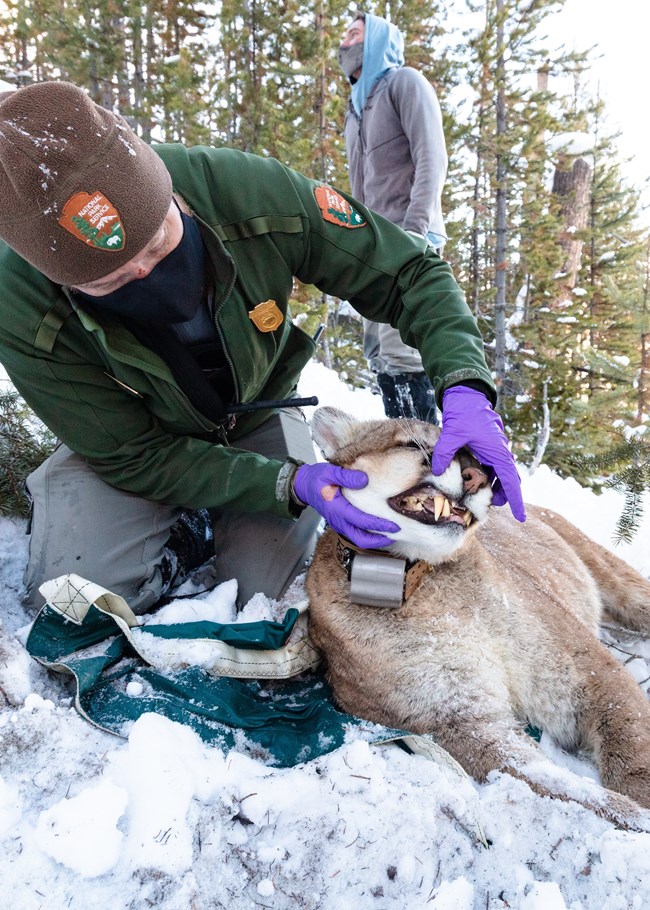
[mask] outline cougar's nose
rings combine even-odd
[[[463,487],[464,492],[473,494],[477,492],[488,484],[488,477],[483,471],[478,468],[472,467],[467,467],[462,470]]]

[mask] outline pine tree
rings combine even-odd
[[[552,59],[538,37],[540,22],[559,7],[554,1],[521,5],[500,0],[490,0],[479,7],[470,5],[470,13],[484,12],[484,27],[467,36],[467,46],[471,55],[466,67],[468,80],[475,90],[475,105],[465,142],[467,166],[462,181],[455,178],[460,211],[471,210],[470,224],[459,237],[452,255],[459,279],[467,285],[469,300],[485,336],[499,394],[499,406],[510,426],[518,426],[521,403],[528,397],[528,371],[538,368],[529,348],[519,352],[512,327],[530,322],[537,286],[550,282],[550,264],[559,265],[557,214],[546,186],[548,163],[547,139],[561,128],[559,111],[551,109],[547,87],[548,69],[564,65],[564,58]],[[517,437],[524,446],[533,440],[525,433]]]
[[[571,462],[576,450],[593,451],[606,440],[606,425],[629,407],[630,370],[625,363],[638,364],[630,329],[629,306],[616,305],[614,290],[623,298],[628,281],[622,249],[635,256],[635,239],[628,233],[637,201],[612,187],[598,195],[599,162],[569,155],[558,159],[550,142],[565,130],[587,130],[594,117],[572,97],[555,97],[548,89],[549,75],[586,68],[585,54],[550,54],[537,37],[537,28],[547,14],[558,8],[553,2],[522,5],[493,0],[480,7],[485,13],[485,26],[468,40],[470,80],[477,90],[468,148],[472,169],[465,168],[465,175],[452,175],[460,212],[471,210],[471,223],[458,234],[452,254],[458,277],[468,288],[470,301],[481,326],[499,390],[499,404],[519,457],[524,461],[540,457],[547,442],[546,460],[566,473],[576,471]],[[595,291],[584,279],[596,258],[592,253],[591,202],[596,197],[604,224],[614,216],[604,214],[608,199],[627,228],[616,260],[607,266],[607,255],[599,267],[606,269]],[[580,221],[572,208],[579,185],[586,192]],[[611,150],[603,154],[601,164],[612,161]],[[557,173],[553,191],[549,179],[553,167]],[[560,191],[565,174],[569,195]]]
[[[561,0],[486,0],[467,5],[473,23],[480,13],[483,24],[463,37],[447,34],[446,1],[378,0],[366,8],[393,21],[406,35],[406,61],[432,81],[441,102],[450,164],[443,205],[449,237],[446,253],[479,321],[499,387],[500,407],[521,460],[543,457],[563,473],[575,473],[574,453],[598,452],[612,442],[612,422],[647,420],[649,407],[648,254],[634,220],[639,203],[621,179],[613,138],[604,135],[602,104],[587,104],[580,93],[557,97],[549,87],[560,73],[575,72],[577,86],[589,64],[584,55],[549,52],[538,36],[540,23],[561,5]],[[181,0],[7,0],[0,13],[0,60],[6,77],[18,85],[49,78],[68,78],[87,88],[94,100],[124,114],[144,139],[225,144],[276,158],[319,180],[348,189],[342,129],[350,88],[336,61],[335,51],[353,10],[345,0],[226,0],[202,6]],[[360,324],[344,303],[295,284],[292,307],[295,316],[312,335],[321,323],[328,326],[319,355],[329,366],[340,366],[352,384],[371,381],[360,348]],[[558,155],[551,143],[565,130],[599,133],[593,155]],[[578,169],[587,166],[588,220],[571,225],[570,206]]]
[[[601,483],[606,487],[624,493],[624,505],[615,530],[615,542],[629,542],[637,532],[644,512],[644,498],[650,490],[650,442],[642,438],[633,437],[622,441],[617,445],[598,455],[586,457],[577,462],[584,471],[591,476],[600,475]]]
[[[625,186],[614,144],[615,136],[598,137],[594,153],[594,177],[590,201],[590,217],[585,253],[584,272],[578,302],[582,317],[582,331],[575,339],[572,363],[580,396],[586,407],[574,408],[577,418],[570,435],[590,453],[615,441],[613,426],[633,422],[636,403],[632,391],[633,377],[639,363],[639,338],[634,322],[631,300],[638,286],[636,263],[642,250],[640,232],[635,223],[639,194]],[[595,115],[597,127],[602,108],[596,104]]]
[[[47,42],[40,40],[44,31],[47,36],[47,23],[52,20],[56,10],[56,0],[8,0],[0,6],[0,76],[17,88],[58,75],[56,68],[52,66],[47,51]]]
[[[25,492],[25,481],[28,475],[39,466],[54,448],[55,440],[53,436],[32,414],[25,403],[15,391],[0,392],[0,515],[11,516],[27,516],[29,512],[29,505]]]
[[[149,103],[154,124],[154,136],[158,141],[183,143],[190,145],[210,142],[208,90],[205,77],[207,65],[208,44],[207,33],[214,19],[204,7],[189,0],[168,0],[151,10],[152,35],[148,49]]]
[[[645,421],[650,421],[650,235],[646,235],[644,253],[643,258],[639,260],[638,265],[639,280],[637,293],[634,302],[634,324],[638,337],[639,363],[636,383],[637,395],[637,406],[636,421],[640,424]]]

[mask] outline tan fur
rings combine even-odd
[[[492,771],[501,770],[523,778],[540,793],[573,800],[565,774],[555,772],[523,728],[527,722],[542,728],[566,749],[587,749],[593,756],[606,789],[576,799],[621,826],[647,828],[647,815],[630,800],[650,809],[650,706],[634,680],[594,636],[602,612],[650,636],[650,582],[549,510],[529,507],[524,526],[513,520],[508,508],[489,508],[491,493],[486,483],[477,493],[456,459],[441,478],[431,476],[428,456],[439,430],[413,420],[360,422],[326,407],[314,416],[313,435],[330,461],[368,472],[369,487],[345,494],[359,509],[389,517],[402,526],[388,552],[429,561],[434,567],[401,609],[374,608],[350,602],[348,577],[335,558],[335,535],[328,530],[320,540],[307,578],[311,637],[324,654],[336,699],[344,710],[373,721],[417,733],[431,733],[479,782]],[[426,525],[393,511],[386,500],[421,483],[434,483],[438,491],[471,510],[476,520],[470,528],[446,524]]]

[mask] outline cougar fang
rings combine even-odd
[[[385,554],[429,564],[413,592],[398,609],[384,609],[351,602],[348,573],[337,558],[338,535],[328,529],[319,541],[307,578],[311,639],[323,653],[336,700],[345,711],[379,723],[417,733],[429,733],[479,782],[498,769],[525,780],[538,794],[579,802],[621,827],[650,831],[650,754],[650,705],[634,680],[595,637],[601,616],[650,636],[650,582],[555,513],[531,506],[524,526],[513,520],[507,507],[490,509],[491,489],[483,469],[468,451],[462,450],[441,477],[431,475],[430,453],[440,431],[434,426],[406,419],[360,422],[330,407],[316,410],[311,430],[328,461],[368,473],[368,487],[345,494],[358,509],[394,520],[402,528]],[[567,785],[567,772],[556,770],[523,729],[528,723],[542,728],[565,750],[586,750],[598,766],[603,788],[580,779],[578,788]]]

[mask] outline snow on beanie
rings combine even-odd
[[[158,155],[132,131],[124,119],[92,102],[84,91],[70,83],[53,81],[31,85],[0,95],[0,238],[37,269],[58,284],[74,286],[100,279],[126,264],[146,246],[158,231],[172,202],[171,177]]]

